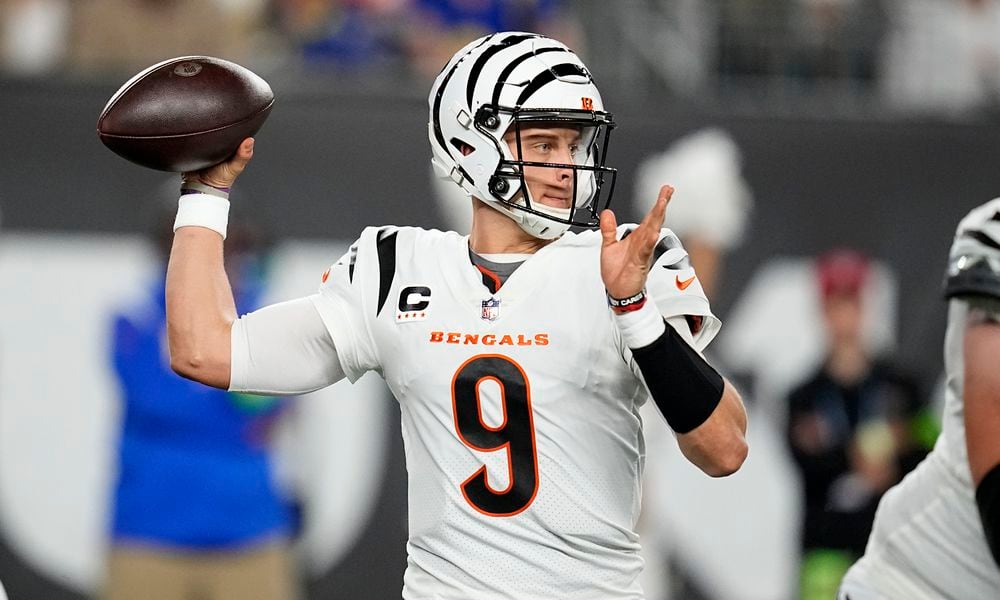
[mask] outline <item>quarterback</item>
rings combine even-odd
[[[700,354],[720,328],[679,240],[662,226],[672,189],[666,185],[640,225],[619,225],[608,207],[617,171],[604,164],[613,121],[584,63],[564,44],[532,33],[507,32],[481,37],[460,50],[441,71],[430,92],[428,129],[433,163],[440,174],[469,195],[474,217],[470,235],[393,226],[369,228],[323,276],[319,293],[237,317],[221,260],[228,210],[227,190],[252,157],[253,139],[246,139],[231,160],[201,172],[185,174],[167,277],[168,334],[172,365],[180,374],[216,387],[271,394],[303,393],[375,370],[385,379],[400,406],[408,474],[409,532],[404,599],[642,599],[637,578],[642,567],[636,531],[645,453],[639,407],[651,397],[674,432],[684,455],[711,477],[736,472],[746,457],[746,417],[739,394]]]
[[[942,432],[931,454],[882,498],[864,556],[849,570],[841,586],[840,600],[872,600],[991,599],[1000,596],[1000,439],[1000,370],[996,367],[1000,349],[1000,197],[971,211],[959,224],[950,254],[944,294],[950,299],[945,347],[946,393]]]

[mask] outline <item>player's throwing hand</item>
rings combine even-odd
[[[638,227],[628,236],[621,240],[617,240],[617,223],[614,213],[610,210],[604,210],[600,216],[600,226],[603,238],[601,253],[601,275],[608,293],[613,298],[619,299],[632,297],[640,292],[645,286],[651,256],[660,234],[665,218],[666,207],[675,189],[664,184],[661,188],[656,202]]]
[[[224,189],[230,188],[238,177],[243,171],[253,156],[254,138],[246,138],[241,143],[234,155],[226,161],[197,172],[183,173],[184,182],[197,181],[215,188]]]

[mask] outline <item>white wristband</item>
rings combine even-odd
[[[180,197],[178,205],[178,210],[173,229],[175,233],[179,228],[189,226],[197,226],[207,228],[217,232],[225,239],[227,230],[230,202],[223,198],[216,196],[200,193],[195,194],[187,194]]]
[[[622,337],[623,341],[627,347],[635,349],[645,347],[652,343],[664,333],[666,324],[651,298],[638,310],[613,315]]]

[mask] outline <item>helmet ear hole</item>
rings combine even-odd
[[[475,152],[475,147],[462,140],[458,138],[451,138],[449,141],[452,146],[460,152],[463,156],[467,156]]]
[[[496,175],[491,177],[489,184],[490,189],[495,195],[502,196],[508,192],[510,188],[509,182],[505,179]]]

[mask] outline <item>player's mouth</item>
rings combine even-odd
[[[571,198],[569,195],[563,196],[554,195],[550,194],[546,194],[543,198],[543,203],[548,206],[555,208],[566,209],[570,208],[571,204]]]

